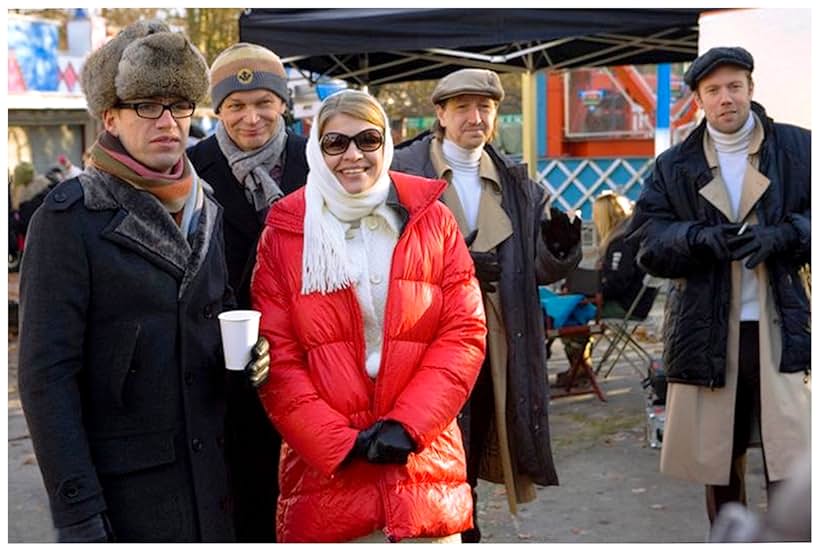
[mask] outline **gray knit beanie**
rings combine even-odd
[[[102,113],[120,101],[158,96],[175,96],[197,102],[206,96],[208,89],[208,66],[202,55],[183,34],[174,32],[164,23],[159,21],[138,21],[128,26],[106,44],[90,54],[82,69],[81,83],[91,115],[98,119],[102,119]]]

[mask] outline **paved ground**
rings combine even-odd
[[[645,437],[645,396],[637,375],[623,361],[601,385],[609,399],[605,404],[590,394],[552,400],[550,407],[550,425],[560,486],[539,489],[537,501],[522,506],[517,517],[509,515],[502,486],[485,483],[480,485],[479,521],[487,543],[647,543],[704,542],[708,532],[702,486],[661,476],[658,472],[659,450],[648,447]],[[17,339],[9,333],[8,406],[8,542],[55,542],[46,497],[16,392]],[[760,451],[750,452],[748,484],[751,510],[765,508]],[[647,327],[648,335],[644,345],[658,354],[661,346],[652,340],[661,312],[656,308]],[[549,367],[550,375],[567,368],[560,344],[555,345]],[[9,275],[9,298],[16,297],[16,275]]]

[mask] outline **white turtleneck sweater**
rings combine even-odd
[[[720,172],[729,196],[731,208],[735,219],[737,219],[742,192],[744,176],[748,166],[748,152],[755,124],[755,118],[751,110],[747,119],[743,126],[734,133],[730,134],[723,133],[714,128],[711,124],[707,123],[707,130],[715,145],[718,157]],[[759,321],[759,306],[757,292],[757,276],[755,271],[747,269],[744,264],[742,268],[741,279],[741,308],[740,321]]]
[[[443,153],[445,160],[452,171],[452,183],[457,192],[470,233],[476,228],[482,187],[479,166],[483,148],[479,147],[472,150],[465,149],[445,138],[442,144]]]

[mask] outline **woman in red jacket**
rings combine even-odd
[[[267,413],[283,438],[279,474],[281,492],[277,509],[277,537],[281,542],[420,541],[459,542],[459,534],[472,526],[472,503],[461,437],[455,418],[469,394],[483,359],[486,328],[481,296],[471,259],[452,214],[437,200],[446,183],[388,171],[394,151],[387,117],[375,98],[360,91],[343,91],[328,98],[321,106],[308,140],[307,157],[310,170],[306,186],[272,205],[260,242],[252,289],[253,306],[262,312],[260,333],[270,342],[270,376],[258,389]]]

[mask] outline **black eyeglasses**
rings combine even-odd
[[[347,151],[351,140],[355,143],[358,149],[363,152],[372,152],[381,148],[384,143],[384,136],[378,129],[366,129],[351,137],[340,133],[329,133],[324,135],[321,140],[321,149],[326,155],[333,156],[340,155]]]
[[[174,119],[178,119],[187,118],[192,116],[196,107],[196,103],[189,101],[180,101],[170,104],[164,104],[156,102],[140,102],[134,103],[120,102],[115,107],[133,109],[140,118],[151,119],[157,119],[161,118],[165,110],[169,111]]]

